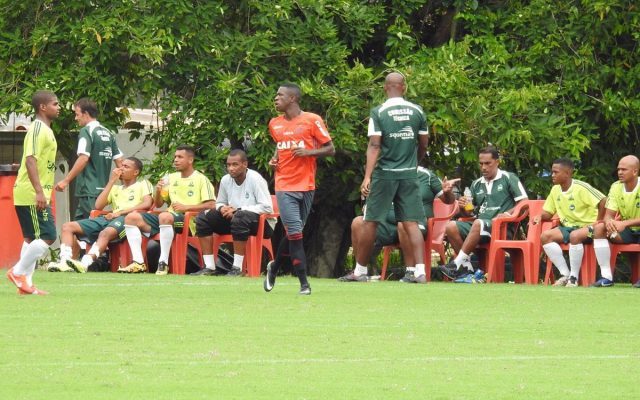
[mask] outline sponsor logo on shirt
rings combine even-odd
[[[188,196],[191,197],[195,194],[194,193],[192,190],[189,190],[187,193]]]
[[[414,132],[412,128],[408,126],[406,126],[403,128],[398,132],[393,133],[389,134],[389,137],[395,139],[399,139],[403,140],[410,139],[414,139]]]
[[[277,144],[277,149],[279,150],[283,150],[293,148],[291,147],[298,148],[305,148],[304,141],[302,140],[298,141],[294,140],[287,140],[283,141],[279,141]]]

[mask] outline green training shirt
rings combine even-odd
[[[417,143],[418,135],[428,135],[428,129],[425,115],[421,107],[400,97],[389,99],[379,106],[371,110],[368,129],[368,136],[381,136],[381,151],[372,176],[380,179],[415,179],[417,164]]]
[[[116,159],[121,158],[123,155],[117,145],[115,137],[113,133],[95,120],[80,129],[77,153],[79,155],[88,155],[89,161],[82,172],[78,175],[76,182],[75,195],[78,197],[97,197],[102,191],[108,182],[112,168],[112,162]]]

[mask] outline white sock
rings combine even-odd
[[[569,258],[571,270],[571,276],[578,278],[580,273],[581,265],[584,253],[584,248],[582,243],[574,245],[572,244],[569,245]]]
[[[562,276],[569,277],[570,273],[569,269],[563,255],[562,249],[560,248],[559,244],[555,242],[551,242],[543,245],[543,249],[548,257],[556,268],[558,269]]]
[[[466,267],[468,270],[473,271],[473,267],[470,261],[470,256],[463,251],[461,249],[456,257],[453,261],[456,265],[456,266],[458,270],[462,266]]]
[[[142,234],[140,230],[137,226],[125,225],[126,236],[129,246],[131,250],[132,256],[133,261],[141,264],[144,263],[144,258],[142,252]]]
[[[97,259],[100,255],[100,251],[98,246],[97,243],[94,243],[90,249],[87,254],[91,255],[95,255],[95,256]]]
[[[72,247],[65,244],[61,244],[60,247],[60,259],[61,263],[65,263],[68,259],[72,258]]]
[[[366,266],[363,266],[359,264],[356,261],[356,266],[354,270],[354,274],[357,276],[367,275],[367,273],[368,271]]]
[[[174,230],[172,225],[159,225],[160,247],[160,254],[158,262],[163,262],[168,263],[170,250],[171,246],[174,236]],[[188,229],[186,226],[184,229]]]
[[[425,272],[425,264],[416,264],[414,274],[416,277],[427,274]]]
[[[80,263],[86,267],[88,267],[94,262],[94,258],[91,255],[87,254],[81,258]]]
[[[18,262],[14,267],[13,272],[17,275],[29,275],[33,274],[37,260],[45,254],[49,247],[49,245],[41,239],[36,239],[31,242],[26,248],[23,255]]]
[[[29,243],[23,241],[20,254],[20,258],[22,258],[24,255],[28,247]],[[33,286],[32,280],[33,272],[31,273],[26,275],[26,279],[27,283],[29,286]],[[35,265],[33,269],[35,270]]]
[[[203,255],[203,259],[205,266],[205,268],[213,270],[215,270],[215,261],[214,256],[213,254],[209,254],[207,255]]]
[[[233,267],[242,269],[242,268],[244,257],[243,255],[234,254]]]
[[[608,239],[594,239],[593,242],[594,251],[596,256],[597,261],[600,267],[601,276],[606,279],[613,280],[611,268],[610,263],[611,252]]]

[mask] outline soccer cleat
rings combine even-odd
[[[230,271],[225,275],[230,276],[234,276],[234,277],[238,276],[242,276],[242,269],[237,267],[232,267]]]
[[[341,282],[367,282],[368,280],[367,275],[357,275],[356,276],[354,272],[352,272],[338,278],[337,280]]]
[[[215,269],[212,269],[205,267],[196,272],[190,274],[190,275],[197,276],[210,276],[215,275]]]
[[[161,260],[158,264],[157,270],[156,271],[156,275],[167,275],[168,271],[168,265],[166,262],[162,261]]]
[[[304,285],[300,287],[299,295],[309,295],[311,294],[311,290],[309,285]]]
[[[270,292],[273,288],[275,285],[276,278],[275,274],[272,274],[271,271],[272,266],[274,263],[274,261],[270,261],[267,265],[266,274],[263,284],[263,287],[266,292]]]
[[[143,273],[147,271],[147,266],[143,263],[139,263],[134,261],[134,262],[125,267],[119,267],[117,272],[122,273]]]
[[[569,280],[570,279],[566,276],[561,276],[560,278],[556,280],[554,284],[551,286],[566,286]]]
[[[422,275],[415,276],[413,282],[416,283],[423,284],[427,283],[426,276],[425,274],[420,274]]]
[[[469,273],[463,277],[459,278],[454,281],[456,283],[475,284],[486,283],[486,279],[485,275],[483,271],[478,269],[478,270],[473,273]]]
[[[569,279],[566,284],[565,287],[577,287],[578,285],[577,278],[572,276],[570,276]]]
[[[601,278],[594,283],[589,286],[592,287],[609,287],[614,286],[614,282],[611,280],[605,278]]]
[[[6,276],[10,282],[12,282],[19,290],[24,292],[27,294],[31,294],[34,292],[35,288],[27,283],[25,275],[17,275],[13,273],[13,267],[7,271]]]
[[[67,262],[60,262],[58,263],[52,263],[48,266],[47,271],[50,272],[73,272],[74,270],[65,263]]]
[[[78,273],[85,273],[87,272],[87,268],[80,262],[74,259],[69,259],[67,260],[66,261],[66,265]]]
[[[49,295],[49,292],[39,289],[34,286],[32,287],[35,290],[31,293],[26,292],[20,289],[17,289],[18,294],[22,296],[25,295]]]
[[[412,271],[406,271],[404,276],[399,280],[399,282],[406,283],[415,283],[415,279],[414,272]]]
[[[469,274],[469,270],[463,267],[458,268],[454,262],[450,262],[445,265],[439,265],[438,268],[445,276],[452,280],[455,280],[464,277]]]
[[[636,288],[640,288],[640,280],[639,280],[633,284],[633,287]]]

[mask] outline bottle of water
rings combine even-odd
[[[474,208],[472,200],[472,195],[469,187],[465,187],[463,194],[466,199],[467,203],[465,204],[464,209],[467,211],[473,211]]]

